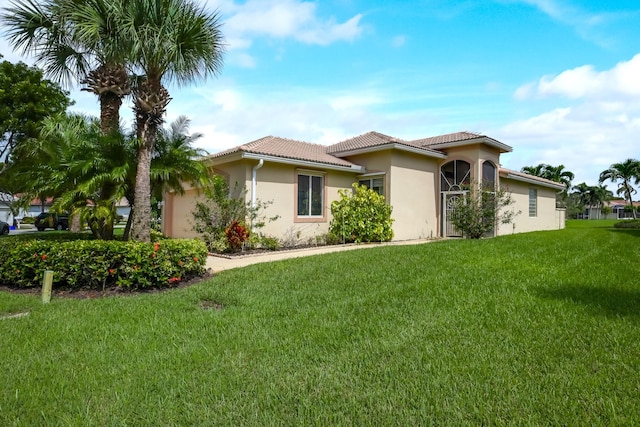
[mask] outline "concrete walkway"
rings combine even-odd
[[[231,257],[211,255],[207,258],[206,268],[216,273],[226,270],[243,267],[254,264],[315,255],[329,253],[352,250],[359,250],[384,246],[413,245],[429,243],[435,240],[420,239],[418,240],[397,241],[381,243],[354,244],[323,246],[311,248],[278,251],[242,256],[235,256]]]

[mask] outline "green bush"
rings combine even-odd
[[[208,250],[203,242],[196,240],[164,240],[153,243],[92,240],[38,239],[34,240],[7,238],[0,241],[0,284],[9,286],[26,287],[40,286],[44,271],[51,269],[54,273],[54,287],[101,289],[113,286],[132,289],[169,286],[183,280],[203,274]]]
[[[343,242],[375,242],[388,241],[393,238],[392,221],[391,217],[392,207],[386,203],[383,196],[365,186],[354,183],[353,190],[339,190],[340,199],[332,202],[331,207],[332,217],[329,233],[340,237]]]
[[[630,229],[640,229],[640,219],[629,219],[631,220],[626,220],[615,223],[614,226],[615,228]]]

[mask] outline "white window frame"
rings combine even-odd
[[[296,218],[303,219],[321,219],[325,218],[325,204],[326,174],[322,172],[305,170],[297,170],[296,175],[296,207],[295,205]],[[301,214],[299,205],[300,195],[300,176],[305,176],[309,177],[308,198],[308,210],[306,214],[305,213]],[[320,194],[321,200],[320,214],[312,214],[313,204],[313,178],[320,178],[321,180]]]

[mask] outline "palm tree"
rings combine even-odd
[[[151,195],[150,169],[157,131],[162,124],[166,108],[171,99],[167,90],[162,83],[173,80],[179,84],[186,84],[198,79],[218,74],[222,66],[223,40],[220,28],[220,21],[217,12],[210,13],[187,0],[147,0],[128,3],[124,15],[121,38],[131,41],[128,57],[135,69],[142,75],[135,83],[133,90],[137,137],[139,141],[132,234],[133,240],[150,241]]]
[[[206,186],[210,184],[211,177],[207,172],[205,164],[199,159],[208,153],[204,150],[192,147],[196,140],[202,137],[201,133],[189,134],[190,120],[185,116],[180,116],[172,123],[168,129],[164,128],[159,129],[152,156],[150,172],[151,182],[151,194],[154,200],[161,201],[166,191],[173,191],[179,194],[184,194],[184,183],[190,183],[196,186]],[[135,198],[135,174],[131,174],[129,178],[126,197],[130,205],[133,205]],[[129,235],[131,224],[131,215],[125,229],[125,238]],[[132,148],[135,141],[131,139]]]
[[[122,46],[123,40],[117,36],[119,31],[118,20],[121,10],[121,3],[113,0],[54,0],[43,2],[32,0],[14,0],[10,7],[4,8],[0,18],[4,24],[9,41],[17,49],[21,49],[23,53],[35,55],[36,64],[42,66],[47,74],[53,79],[63,83],[68,83],[74,79],[86,86],[83,90],[94,93],[99,97],[100,107],[101,128],[103,133],[117,132],[119,124],[119,111],[123,98],[131,92],[130,81],[125,65],[123,53],[128,49]]]
[[[531,175],[540,177],[544,177],[543,176],[544,171],[548,165],[542,163],[535,166],[525,166],[521,168],[521,172]]]
[[[600,183],[609,180],[615,183],[619,181],[617,192],[618,195],[623,195],[629,206],[633,207],[632,195],[638,192],[634,187],[633,189],[632,180],[636,186],[640,181],[640,161],[630,158],[621,163],[613,163],[608,170],[601,172],[599,179]],[[634,218],[637,218],[635,209],[633,209]]]
[[[103,136],[99,120],[77,114],[46,119],[40,137],[29,141],[19,150],[17,160],[11,166],[8,172],[17,177],[23,177],[21,191],[23,203],[43,195],[55,198],[51,209],[72,212],[75,216],[87,220],[96,238],[109,240],[113,238],[113,225],[116,214],[115,205],[127,192],[128,177],[134,169],[135,149],[123,136],[113,133]]]

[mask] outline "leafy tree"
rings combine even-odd
[[[23,63],[14,64],[8,61],[1,61],[0,66],[0,159],[9,160],[12,152],[18,145],[29,138],[37,137],[43,120],[48,117],[65,111],[73,102],[68,98],[69,93],[63,90],[56,84],[43,78],[42,71],[34,67],[30,67]]]
[[[186,84],[200,78],[218,74],[222,66],[223,43],[218,13],[210,13],[188,0],[159,0],[154,2],[148,1],[128,2],[124,10],[121,37],[131,42],[127,56],[133,67],[140,72],[141,76],[135,83],[133,92],[137,136],[139,140],[135,193],[135,208],[131,234],[134,240],[150,241],[150,177],[151,159],[156,141],[157,129],[162,123],[166,108],[171,99],[163,83],[167,81],[175,81],[179,84]]]
[[[337,237],[343,242],[375,242],[390,241],[393,237],[392,220],[391,215],[393,207],[385,202],[385,198],[376,191],[354,182],[352,190],[339,190],[340,200],[333,201],[331,205],[332,218],[329,233]]]
[[[610,168],[602,172],[599,177],[599,183],[609,180],[614,183],[619,182],[617,192],[618,195],[623,195],[629,206],[633,206],[632,196],[638,192],[633,186],[632,182],[636,185],[640,183],[640,161],[631,158],[619,163],[615,163],[610,166]],[[636,211],[633,209],[634,218],[636,218]]]
[[[476,239],[483,237],[495,230],[497,224],[508,224],[512,223],[515,216],[520,213],[507,208],[514,203],[511,194],[502,189],[492,190],[481,188],[473,183],[468,186],[466,194],[458,198],[454,204],[451,216],[451,220],[454,226],[467,238]]]

